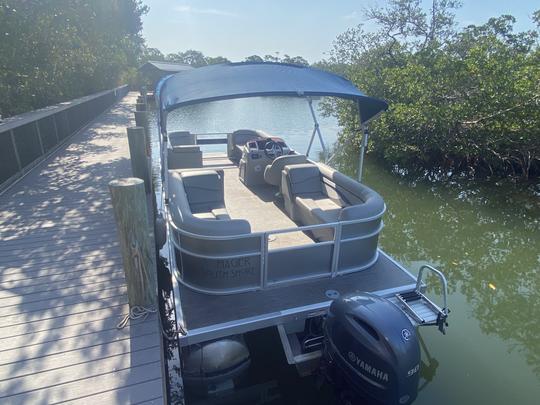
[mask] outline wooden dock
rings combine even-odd
[[[130,403],[164,403],[159,325],[155,314],[144,321],[133,322],[121,331],[115,327],[128,311],[126,288],[109,193],[107,186],[110,180],[131,175],[126,127],[134,124],[132,120],[136,95],[131,93],[72,138],[69,144],[61,148],[0,196],[0,404],[72,403],[99,404]]]

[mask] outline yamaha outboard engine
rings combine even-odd
[[[343,297],[334,301],[331,305],[324,327],[324,363],[325,373],[340,390],[347,390],[348,403],[355,403],[355,399],[386,404],[409,404],[417,397],[420,363],[420,349],[415,329],[408,317],[395,305],[386,299],[367,293],[362,293]]]

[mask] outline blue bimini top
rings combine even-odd
[[[329,96],[355,100],[358,104],[363,124],[389,106],[385,101],[366,96],[348,80],[338,75],[318,69],[299,65],[263,62],[243,62],[211,65],[181,72],[163,78],[157,85],[155,93],[157,102],[160,109],[160,122],[161,130],[165,132],[165,119],[166,113],[183,106],[213,101],[240,98],[266,96],[290,96],[294,97]]]

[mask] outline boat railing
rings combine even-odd
[[[224,236],[214,236],[194,234],[179,228],[169,215],[168,221],[173,251],[171,257],[173,266],[180,282],[197,291],[209,294],[230,294],[288,285],[313,279],[332,277],[362,270],[370,267],[378,260],[378,236],[383,226],[380,214],[373,217],[354,220],[304,226],[238,235]],[[311,243],[300,243],[285,247],[271,247],[272,240],[280,235],[298,232],[306,233],[318,229],[333,229],[333,239]],[[344,235],[344,231],[347,227],[368,224],[375,221],[376,225],[371,231],[358,235]]]

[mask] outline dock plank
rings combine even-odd
[[[59,149],[0,196],[0,403],[12,404],[43,403],[147,403],[160,404],[164,402],[159,325],[157,315],[133,322],[119,331],[116,326],[128,310],[125,279],[107,183],[115,178],[131,176],[126,127],[133,125],[132,116],[136,95],[131,93],[71,139],[71,143]]]

